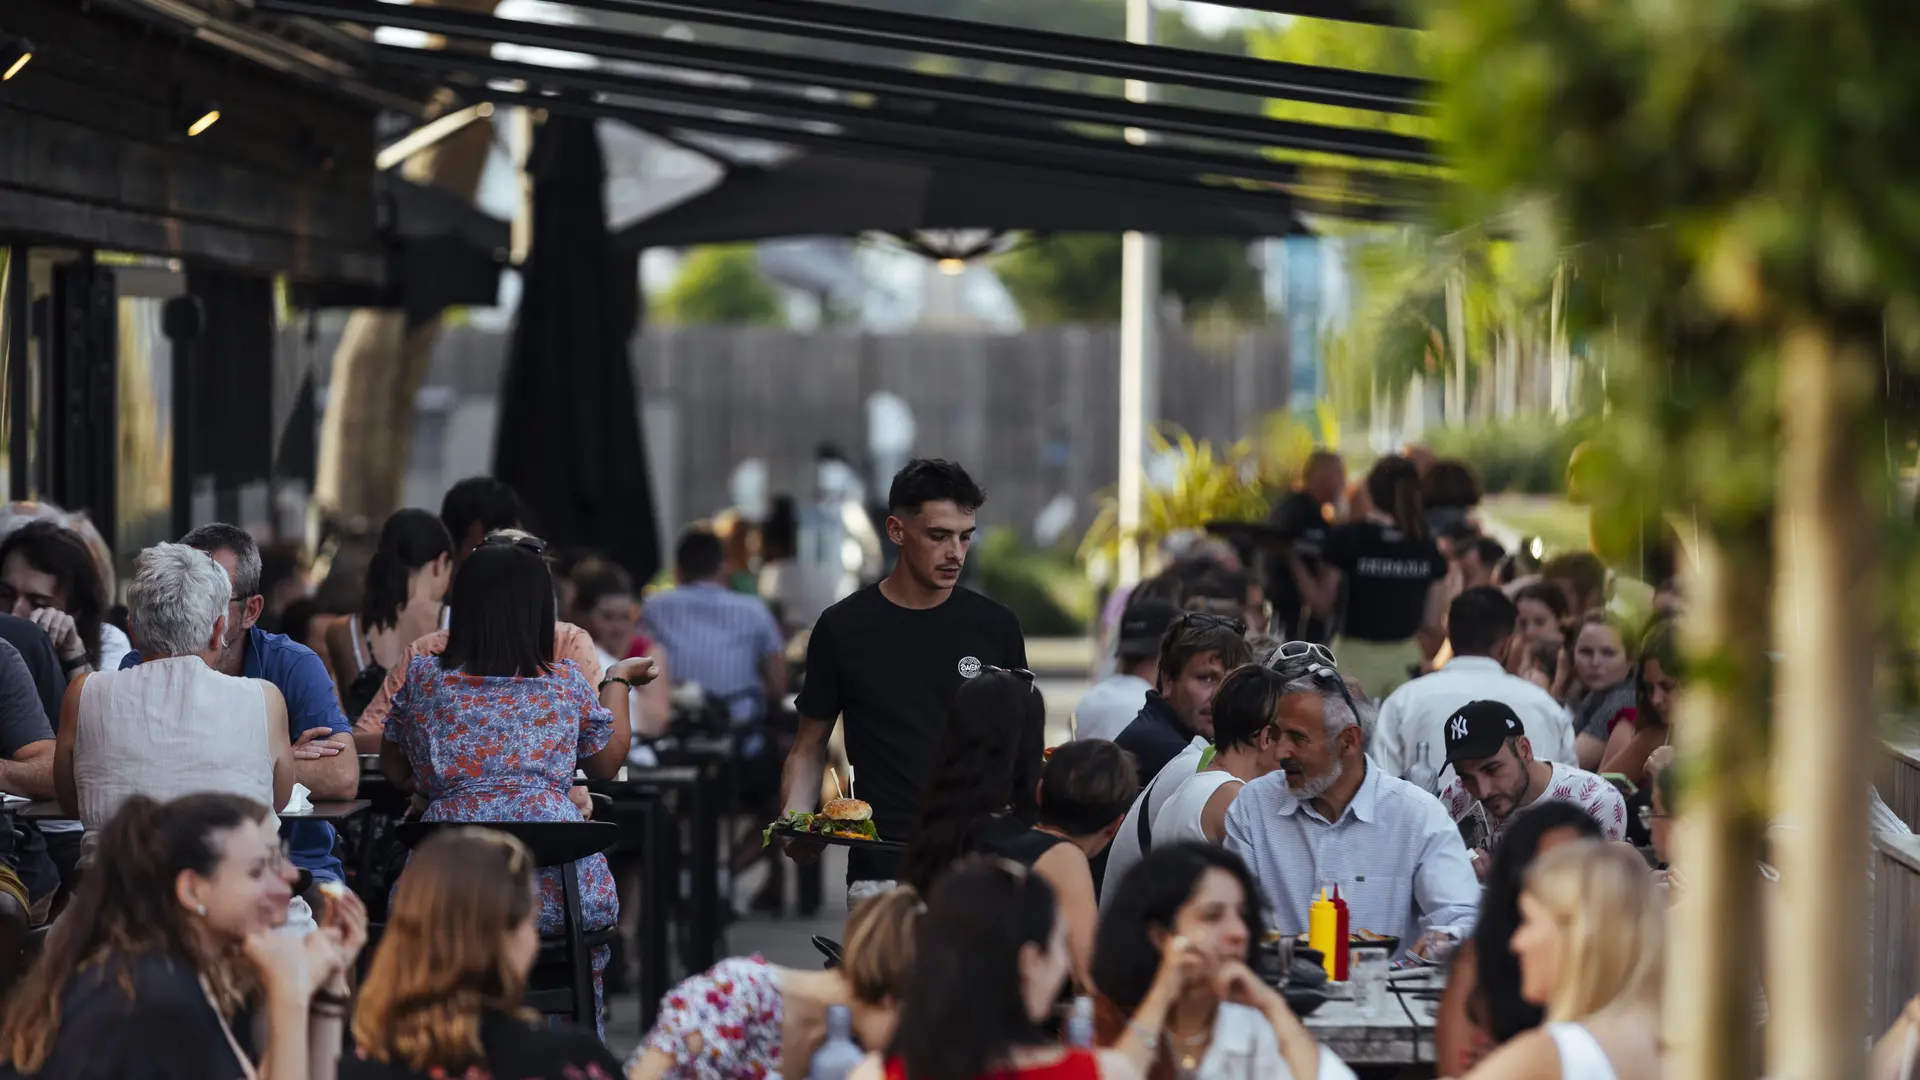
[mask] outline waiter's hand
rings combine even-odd
[[[819,841],[808,838],[782,835],[779,839],[782,852],[795,863],[802,865],[812,862],[824,849],[826,845]]]

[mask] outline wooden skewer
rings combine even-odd
[[[829,769],[829,774],[832,779],[835,799],[843,797],[837,769]]]

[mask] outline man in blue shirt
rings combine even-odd
[[[260,590],[261,558],[258,545],[244,529],[218,522],[193,529],[180,542],[207,553],[226,570],[233,584],[228,638],[217,668],[226,675],[266,680],[280,690],[286,704],[297,782],[308,788],[314,801],[350,800],[357,796],[359,769],[349,723],[339,704],[332,679],[315,652],[283,635],[266,633],[257,627],[265,602]],[[316,882],[343,882],[343,867],[334,853],[334,829],[323,821],[284,822],[282,831],[293,864],[310,872]],[[121,667],[140,663],[140,653],[131,651]]]

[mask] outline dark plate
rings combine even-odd
[[[776,826],[771,830],[775,836],[781,836],[812,840],[823,844],[880,851],[904,851],[905,843],[896,841],[858,839],[799,831],[785,826]]]

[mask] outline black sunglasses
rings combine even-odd
[[[1234,633],[1244,635],[1246,631],[1246,623],[1239,619],[1204,611],[1184,612],[1177,625],[1181,627],[1205,628],[1222,627],[1230,628]]]
[[[517,547],[544,557],[548,549],[546,542],[534,536],[512,536],[500,534],[493,534],[484,538],[478,546],[485,547]]]

